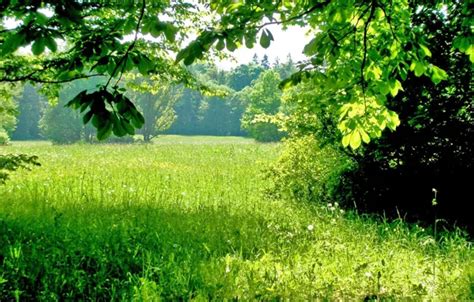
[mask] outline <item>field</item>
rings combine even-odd
[[[260,174],[266,164],[278,156],[279,145],[273,144],[257,144],[250,140],[238,138],[162,137],[152,145],[90,145],[56,146],[40,142],[26,142],[0,148],[0,153],[25,153],[38,155],[43,166],[29,171],[18,171],[0,190],[0,300],[92,300],[96,301],[121,300],[153,301],[162,300],[298,300],[465,300],[474,299],[474,253],[471,246],[459,232],[442,234],[435,240],[426,229],[401,222],[378,221],[342,211],[336,203],[325,205],[297,203],[287,200],[268,200],[261,191],[268,181]]]

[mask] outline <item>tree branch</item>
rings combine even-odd
[[[19,77],[13,78],[0,78],[0,82],[17,82],[30,81],[38,83],[53,84],[59,84],[64,83],[71,82],[75,80],[82,79],[99,76],[103,76],[103,74],[102,74],[81,75],[67,79],[61,80],[48,80],[39,78],[32,76],[38,71],[36,71],[32,73],[31,74]]]
[[[366,82],[364,76],[364,71],[367,60],[367,39],[368,27],[374,16],[376,7],[376,0],[372,0],[371,7],[370,15],[369,16],[364,27],[363,46],[364,47],[363,54],[363,59],[361,65],[361,79],[362,89],[365,95],[365,93]]]
[[[141,9],[138,21],[136,26],[134,39],[132,43],[130,44],[125,53],[116,65],[105,86],[106,89],[110,82],[117,72],[120,66],[123,64],[122,69],[120,73],[120,76],[115,85],[115,86],[118,84],[122,77],[126,64],[126,60],[131,50],[134,48],[138,38],[139,29],[144,15],[146,5],[146,1],[144,0],[143,0]]]

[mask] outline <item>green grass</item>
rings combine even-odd
[[[266,184],[259,172],[265,165],[276,158],[280,146],[257,144],[242,138],[161,137],[152,145],[93,145],[55,146],[45,143],[17,143],[0,149],[0,153],[19,152],[38,155],[43,166],[34,170],[15,173],[7,184],[0,189],[0,300],[135,300],[139,301],[170,300],[221,300],[225,299],[254,300],[362,300],[376,297],[389,300],[466,300],[474,298],[474,253],[469,243],[458,233],[446,233],[436,242],[428,232],[419,227],[406,225],[401,222],[379,222],[350,213],[344,213],[336,206],[313,205],[282,200],[267,200],[259,193]]]

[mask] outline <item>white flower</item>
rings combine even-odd
[[[308,231],[313,231],[314,230],[314,226],[311,224],[307,226]]]

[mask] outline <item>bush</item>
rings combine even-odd
[[[299,201],[332,201],[342,198],[338,195],[346,193],[338,190],[342,187],[340,175],[345,172],[354,169],[355,165],[353,161],[343,152],[331,145],[327,144],[322,146],[314,136],[309,135],[298,138],[294,138],[286,141],[283,152],[277,161],[266,172],[266,176],[271,179],[271,185],[266,191],[269,195],[274,197],[295,199]]]
[[[7,145],[9,142],[10,141],[8,133],[2,128],[0,128],[0,145]]]
[[[248,131],[249,135],[257,141],[262,142],[273,142],[280,141],[285,135],[283,132],[279,131],[278,126],[272,123],[266,122],[259,122],[261,121],[256,122],[252,121],[247,124],[243,124],[244,126],[243,128]]]

